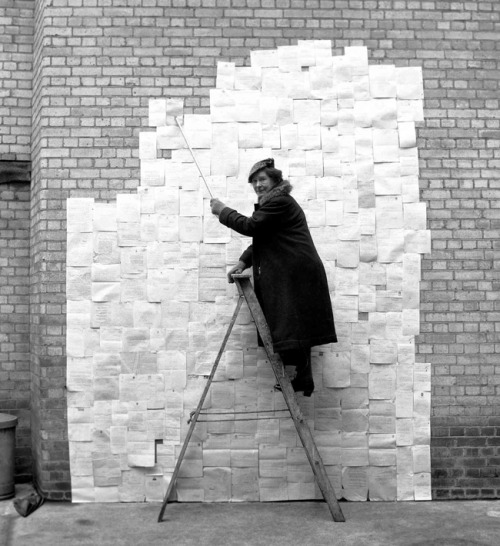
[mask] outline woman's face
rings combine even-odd
[[[275,185],[273,181],[267,174],[263,169],[255,174],[251,180],[252,185],[254,190],[259,198],[263,196],[263,195],[271,190]]]

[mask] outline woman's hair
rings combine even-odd
[[[279,183],[283,182],[283,176],[282,171],[274,167],[265,167],[259,171],[257,172],[264,171],[274,184],[274,185],[278,185]],[[256,175],[258,173],[255,173],[252,177]]]

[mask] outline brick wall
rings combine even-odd
[[[433,363],[433,484],[435,498],[500,496],[497,428],[500,424],[498,397],[499,366],[494,364],[498,348],[498,282],[494,277],[494,252],[498,250],[498,155],[499,143],[498,74],[500,6],[499,2],[334,0],[173,0],[160,3],[92,1],[36,0],[33,156],[31,329],[34,419],[34,447],[37,453],[37,480],[51,498],[68,498],[68,476],[64,382],[65,242],[64,199],[69,196],[90,196],[109,200],[119,191],[134,190],[138,183],[138,132],[147,125],[147,99],[157,96],[184,97],[188,109],[206,114],[209,89],[215,85],[216,64],[219,59],[249,65],[249,51],[296,43],[298,39],[332,39],[335,54],[341,54],[345,45],[367,45],[373,62],[423,66],[427,120],[419,132],[422,196],[429,206],[429,223],[434,232],[433,252],[423,263],[422,330],[418,345],[419,360]]]
[[[0,184],[0,367],[0,412],[17,416],[15,463],[16,480],[23,481],[30,477],[32,466],[30,432],[30,411],[29,322],[29,208],[30,192],[29,183],[18,184]]]
[[[33,123],[32,140],[32,168],[30,226],[30,296],[31,402],[31,422],[35,480],[41,491],[53,499],[63,499],[69,488],[69,469],[65,422],[66,408],[64,386],[64,342],[62,334],[64,326],[64,254],[61,250],[65,237],[64,230],[64,212],[62,208],[65,194],[57,195],[57,187],[52,182],[52,174],[46,171],[47,159],[51,154],[62,155],[64,150],[50,150],[56,143],[49,144],[48,136],[57,126],[57,121],[44,114],[45,110],[52,101],[57,101],[59,93],[50,87],[50,79],[44,71],[50,71],[50,56],[45,55],[44,44],[46,39],[44,18],[45,0],[36,0],[35,5],[34,20],[33,83],[32,118]]]
[[[17,481],[25,481],[31,477],[32,467],[30,419],[29,302],[29,221],[30,199],[29,172],[31,126],[31,97],[33,22],[33,2],[29,0],[3,0],[0,5],[0,412],[16,415],[19,419],[16,432],[15,470]]]
[[[443,8],[424,21],[425,28],[414,35],[422,38],[414,46],[435,49],[426,53],[424,79],[426,90],[426,127],[420,131],[422,197],[428,202],[429,225],[433,233],[433,252],[423,264],[422,303],[422,333],[418,349],[423,358],[432,362],[433,374],[432,464],[434,498],[491,498],[500,496],[500,458],[498,434],[500,425],[499,366],[500,317],[498,271],[499,202],[500,193],[499,170],[499,117],[498,75],[500,6],[497,2],[485,3],[444,2],[435,4]],[[415,43],[408,41],[394,41],[397,49]]]
[[[16,160],[21,161],[30,159],[31,111],[32,42],[33,38],[33,0],[2,0],[0,7],[0,78],[1,82],[0,91],[0,160]]]

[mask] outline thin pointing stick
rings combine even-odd
[[[209,193],[211,198],[213,198],[213,196],[209,186],[199,165],[194,154],[188,141],[185,135],[179,122],[177,116],[175,119],[177,124],[186,143],[192,156],[195,163],[204,182]]]

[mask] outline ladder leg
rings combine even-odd
[[[190,421],[190,425],[173,472],[158,518],[158,522],[161,522],[171,493],[176,483],[181,465],[190,440],[210,387],[219,363],[243,302],[243,298],[240,294],[237,305],[232,317],[214,364],[197,407]]]
[[[271,335],[261,307],[257,299],[248,275],[234,275],[233,277],[238,287],[239,292],[244,296],[262,340],[277,380],[281,387],[283,395],[314,474],[334,521],[342,523],[345,519],[326,471],[308,424],[296,399],[294,390],[288,377],[284,372],[284,367],[280,357],[274,353]]]

